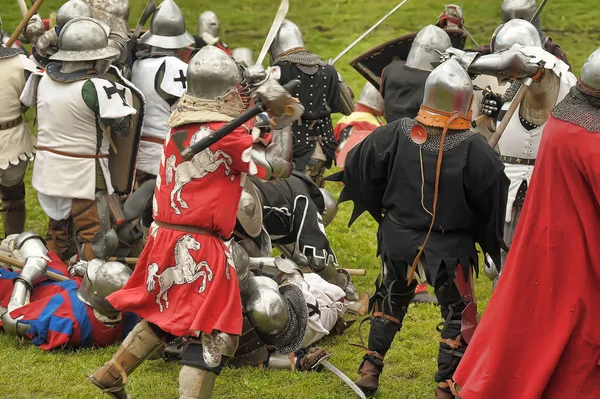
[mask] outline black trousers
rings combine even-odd
[[[394,273],[394,265],[386,265],[389,271],[380,283],[374,298],[374,307],[368,343],[368,350],[383,356],[388,352],[397,333],[401,330],[404,317],[407,312],[409,303],[414,297],[417,282],[413,281],[409,286],[406,279],[396,279],[394,275],[401,275],[405,273]],[[441,315],[444,320],[438,327],[441,337],[438,352],[438,370],[434,377],[436,382],[446,381],[452,377],[466,348],[466,342],[459,337],[458,344],[452,342],[460,335],[462,312],[466,306],[455,283],[450,281],[444,267],[440,269],[434,288],[441,310]],[[373,354],[366,353],[364,359],[383,367],[383,361]],[[399,267],[406,268],[405,263]]]

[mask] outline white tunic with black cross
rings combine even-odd
[[[162,152],[162,146],[160,142],[165,140],[170,130],[167,122],[172,110],[172,105],[162,96],[157,92],[157,88],[174,99],[180,98],[184,93],[187,87],[186,76],[188,65],[177,58],[170,56],[138,59],[132,66],[132,82],[143,93],[146,100],[146,106],[138,157],[137,170],[157,176]]]

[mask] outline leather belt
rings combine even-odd
[[[67,152],[65,152],[47,147],[39,146],[35,146],[36,150],[50,152],[58,155],[75,158],[92,159],[99,159],[108,158],[108,154],[89,155],[87,154],[79,154]]]
[[[20,115],[17,119],[6,123],[1,123],[0,126],[0,130],[6,130],[14,127],[20,125],[23,121],[22,115],[21,117]]]
[[[531,159],[516,157],[507,156],[501,155],[500,157],[502,162],[512,164],[526,165],[530,166],[534,166],[535,162],[535,159]]]
[[[165,143],[165,139],[159,138],[158,137],[142,136],[140,141],[144,141],[158,144],[162,145]]]
[[[160,227],[166,228],[170,229],[189,233],[207,235],[215,237],[220,239],[221,237],[215,232],[211,230],[201,228],[193,226],[185,225],[181,225],[171,224],[163,222],[157,221],[155,219],[154,223]]]

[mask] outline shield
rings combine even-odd
[[[120,135],[112,134],[111,138],[115,144],[116,152],[112,146],[110,147],[109,158],[109,168],[112,185],[116,193],[123,195],[128,195],[132,192],[137,161],[137,157],[142,130],[142,125],[145,112],[145,100],[143,94],[131,82],[124,78],[121,74],[115,67],[111,66],[107,73],[102,77],[123,85],[131,90],[133,102],[132,106],[137,110],[136,114],[131,116],[131,127],[128,135]]]
[[[395,60],[406,60],[415,37],[418,32],[414,32],[384,43],[366,52],[352,60],[350,63],[356,70],[380,91],[380,80],[384,68]],[[444,29],[449,36],[451,40],[453,47],[463,49],[465,45],[467,37],[466,33],[460,29],[448,28]]]

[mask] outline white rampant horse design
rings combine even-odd
[[[198,178],[202,178],[209,173],[213,173],[223,164],[225,168],[225,175],[228,176],[231,171],[229,166],[232,162],[232,157],[220,149],[213,153],[209,147],[188,160],[176,165],[176,158],[173,154],[168,157],[166,161],[166,183],[171,184],[174,173],[175,184],[170,196],[171,202],[171,206],[177,215],[182,214],[175,202],[175,195],[181,208],[188,209],[188,204],[182,199],[181,194],[183,187],[193,179]],[[190,142],[190,146],[210,133],[210,129],[204,127],[195,133]]]
[[[189,251],[193,250],[197,251],[201,248],[201,244],[188,233],[177,241],[174,251],[175,254],[176,266],[168,267],[162,273],[156,274],[159,268],[158,264],[153,263],[148,266],[148,275],[146,283],[148,292],[151,293],[155,288],[155,283],[154,278],[156,277],[158,281],[160,290],[156,297],[156,303],[158,304],[160,312],[163,312],[163,306],[161,300],[165,302],[165,306],[168,310],[169,304],[167,292],[173,285],[179,285],[192,283],[201,277],[203,277],[202,283],[198,290],[199,294],[206,290],[208,282],[212,281],[213,277],[213,273],[207,262],[203,261],[196,263]]]

